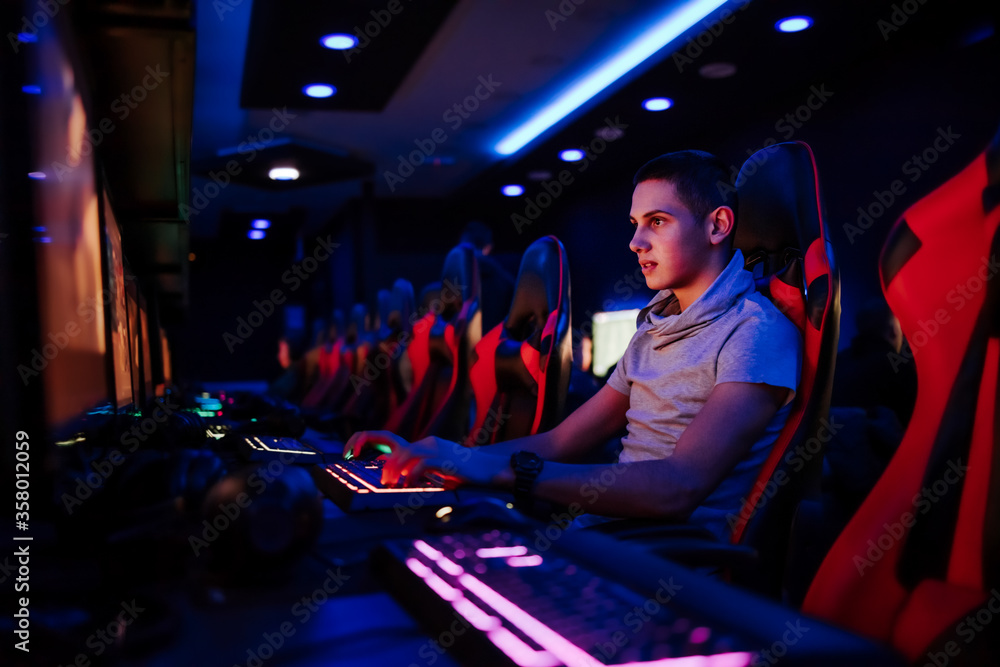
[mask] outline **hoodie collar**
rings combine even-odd
[[[648,322],[647,333],[657,337],[653,349],[659,349],[677,340],[693,335],[728,311],[741,300],[756,290],[751,272],[745,270],[742,252],[737,249],[728,264],[706,291],[702,294],[685,310],[681,312],[677,298],[671,289],[662,290],[656,294],[646,307],[641,310],[637,320],[639,327]]]

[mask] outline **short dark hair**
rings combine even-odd
[[[737,212],[737,196],[735,190],[731,185],[726,166],[719,158],[707,152],[698,150],[683,150],[665,154],[651,160],[645,164],[637,171],[633,180],[633,185],[652,180],[661,180],[673,183],[678,196],[699,220],[703,220],[712,211],[721,206],[728,206]]]

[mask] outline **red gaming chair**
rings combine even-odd
[[[988,148],[956,176],[909,208],[891,231],[879,260],[883,291],[913,349],[918,381],[916,407],[900,446],[883,475],[826,556],[807,594],[804,610],[871,637],[889,642],[918,664],[979,665],[998,664],[1000,647],[1000,458],[997,399],[1000,362],[1000,287],[996,279],[1000,249],[1000,132]]]
[[[473,446],[503,441],[551,429],[561,420],[565,403],[572,363],[572,352],[569,269],[565,249],[555,236],[546,236],[532,243],[523,255],[509,312],[504,321],[486,334],[475,348],[471,379],[476,402],[476,418],[466,443]]]
[[[778,599],[782,593],[793,518],[804,496],[817,496],[825,444],[831,437],[827,418],[839,333],[839,277],[825,222],[814,155],[804,142],[788,142],[761,149],[745,162],[736,181],[739,200],[735,246],[744,252],[746,270],[753,272],[758,287],[803,333],[804,352],[800,382],[788,420],[737,515],[730,517],[731,545],[707,544],[690,526],[662,526],[653,529],[638,522],[614,522],[597,526],[598,530],[646,542],[660,554],[688,564],[726,566],[731,581]]]
[[[451,250],[446,257],[442,273],[442,287],[438,298],[432,302],[429,312],[414,324],[412,338],[408,350],[415,374],[413,388],[403,404],[395,411],[385,425],[386,429],[412,441],[431,435],[460,441],[468,431],[469,395],[469,364],[472,350],[481,338],[481,315],[479,311],[480,283],[474,247],[463,242]]]

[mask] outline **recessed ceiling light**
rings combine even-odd
[[[663,97],[648,98],[643,102],[643,106],[646,110],[655,112],[665,110],[671,107],[673,103],[671,99]]]
[[[256,219],[252,221],[252,227],[255,229],[259,229],[261,230],[268,229],[271,225],[270,221],[266,219]]]
[[[38,39],[37,33],[22,32],[17,34],[17,40],[22,43],[36,43]]]
[[[512,197],[521,196],[524,192],[523,186],[516,184],[510,184],[502,187],[501,191],[505,196]]]
[[[266,234],[263,230],[253,229],[255,230],[249,230],[247,234],[248,238],[255,240],[260,240],[265,238]]]
[[[345,50],[354,48],[359,43],[357,37],[353,35],[342,33],[334,33],[323,36],[320,40],[321,44],[328,49],[339,50]]]
[[[798,32],[807,29],[813,25],[813,21],[810,17],[804,16],[795,16],[782,19],[775,24],[775,28],[779,31],[788,33],[793,32]]]
[[[311,84],[303,87],[303,92],[308,96],[315,98],[326,98],[336,94],[336,89],[334,86],[326,84]]]
[[[290,167],[275,167],[269,171],[268,176],[273,180],[295,180],[299,178],[300,173],[296,168]]]
[[[41,94],[41,89],[39,85],[22,85],[22,92],[29,94],[37,95]]]
[[[704,65],[698,70],[701,77],[709,79],[717,79],[730,77],[736,73],[737,69],[734,64],[726,62],[718,62]]]
[[[559,157],[564,161],[569,162],[573,162],[581,160],[584,156],[584,154],[581,150],[575,149],[568,149],[560,152]]]

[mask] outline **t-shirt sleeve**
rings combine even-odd
[[[786,317],[775,311],[775,318],[756,318],[741,323],[723,345],[718,357],[716,383],[733,382],[760,383],[792,389],[788,402],[794,396],[801,373],[802,353],[801,337],[797,329]]]
[[[630,382],[627,378],[627,360],[631,346],[631,342],[622,357],[618,362],[607,381],[607,385],[626,396],[630,395]]]

